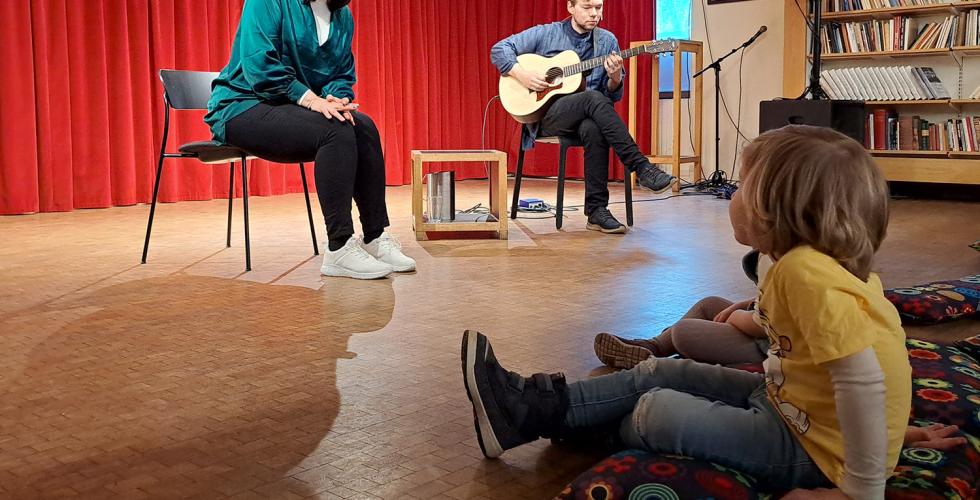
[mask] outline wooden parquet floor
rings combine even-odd
[[[563,231],[555,232],[553,220],[522,219],[510,222],[510,241],[466,240],[415,242],[410,227],[410,187],[388,189],[392,229],[418,263],[419,272],[373,282],[321,278],[312,254],[301,195],[251,199],[253,272],[244,273],[240,219],[230,249],[224,247],[225,201],[187,202],[160,206],[148,265],[138,265],[148,206],[0,218],[0,497],[177,498],[548,498],[602,455],[599,451],[539,442],[509,452],[500,460],[484,460],[479,451],[460,374],[460,335],[466,327],[487,332],[501,361],[516,371],[563,371],[573,380],[603,372],[592,352],[592,337],[602,330],[636,337],[656,335],[702,296],[749,297],[753,289],[738,265],[745,248],[734,242],[727,220],[727,202],[708,197],[686,197],[636,204],[636,227],[625,236],[586,232],[583,214],[570,212]],[[965,246],[979,237],[980,204],[897,200],[890,234],[877,265],[887,287],[980,272],[980,255]],[[939,338],[980,332],[975,321],[925,332]],[[461,182],[458,207],[476,203],[483,191],[479,182]],[[528,181],[525,195],[553,199],[554,182]],[[582,200],[582,184],[568,183],[568,201]],[[625,220],[623,205],[613,205],[613,213]],[[622,199],[622,187],[613,185],[613,200]]]

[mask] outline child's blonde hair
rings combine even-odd
[[[863,281],[868,280],[873,256],[885,237],[888,220],[888,186],[883,176],[863,146],[845,135],[828,128],[794,125],[764,133],[749,144],[743,152],[741,173],[751,219],[762,239],[763,250],[777,259],[799,245],[807,245],[834,258],[847,270]]]

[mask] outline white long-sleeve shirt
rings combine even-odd
[[[310,7],[314,15],[318,40],[321,47],[329,39],[330,29],[331,14],[326,0],[314,0],[310,2]]]

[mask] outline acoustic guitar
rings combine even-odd
[[[551,57],[546,57],[535,54],[524,54],[517,57],[518,63],[526,70],[545,75],[545,79],[551,86],[541,91],[533,91],[522,85],[516,78],[509,76],[502,76],[499,83],[499,94],[503,106],[519,123],[532,123],[541,120],[553,101],[559,97],[584,90],[586,81],[583,73],[602,65],[609,54],[582,61],[574,51],[568,50]],[[628,59],[641,54],[651,54],[656,55],[674,51],[677,47],[677,40],[662,40],[618,52],[623,59]]]

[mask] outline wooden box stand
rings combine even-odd
[[[428,240],[427,233],[440,232],[459,233],[463,232],[494,233],[497,238],[506,240],[508,236],[508,215],[503,211],[507,189],[507,156],[504,152],[492,150],[413,150],[411,155],[413,164],[412,185],[413,226],[417,240]],[[447,162],[486,162],[490,164],[489,194],[490,202],[490,214],[498,220],[491,222],[462,222],[434,223],[426,222],[423,217],[423,164],[428,163],[444,163]]]
[[[681,164],[693,164],[693,182],[701,181],[702,140],[703,78],[695,78],[689,97],[693,102],[693,156],[681,156],[681,148],[682,128],[681,124],[683,95],[682,88],[683,58],[684,54],[692,54],[694,61],[692,74],[701,70],[703,66],[702,42],[679,40],[678,46],[673,53],[674,75],[672,98],[671,153],[665,154],[660,152],[660,111],[661,96],[659,87],[660,81],[660,61],[653,61],[650,81],[651,87],[649,91],[652,96],[650,112],[651,122],[651,154],[646,155],[651,163],[670,165],[669,174],[681,179]],[[638,96],[641,91],[637,86],[638,76],[635,59],[628,61],[629,68],[628,129],[635,140],[637,136]],[[651,43],[649,40],[630,43],[631,48]],[[677,193],[681,184],[675,183],[672,190]],[[631,177],[635,186],[635,173]]]

